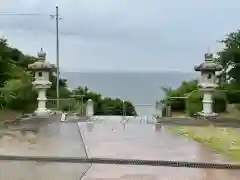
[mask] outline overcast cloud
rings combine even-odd
[[[154,69],[167,70],[192,71],[193,67],[201,62],[206,51],[209,46],[213,52],[217,51],[220,47],[216,41],[222,39],[227,32],[234,31],[240,27],[239,15],[240,5],[240,0],[215,0],[209,1],[183,0],[179,1],[175,0],[54,0],[10,0],[1,2],[0,12],[31,13],[54,13],[56,4],[59,6],[59,13],[63,19],[60,22],[60,65],[62,70],[69,71],[92,70],[124,70],[141,69],[150,70]],[[55,63],[55,41],[55,22],[47,15],[39,16],[0,16],[0,35],[8,38],[11,45],[20,49],[27,54],[35,55],[42,46],[48,54],[48,60]]]

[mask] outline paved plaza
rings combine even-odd
[[[98,120],[91,122],[76,122],[60,123],[57,117],[43,122],[31,121],[8,127],[2,128],[0,132],[0,153],[3,154],[50,156],[73,157],[96,157],[144,159],[174,160],[204,162],[232,163],[230,160],[216,153],[209,149],[203,148],[200,144],[169,133],[166,128],[162,127],[158,124],[147,123],[136,119],[130,120],[124,124],[119,119],[115,118],[111,120],[111,118]],[[221,180],[226,179],[231,180],[240,179],[240,172],[236,171],[201,169],[139,166],[120,165],[82,164],[74,164],[19,162],[12,162],[2,161],[0,164],[0,179],[29,180],[35,179],[38,180],[72,180],[79,180],[80,176],[84,180],[111,180],[165,180],[169,179],[178,180],[184,180],[188,179],[193,180]],[[80,136],[81,131],[82,137]]]

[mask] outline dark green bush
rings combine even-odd
[[[227,99],[229,104],[231,104],[240,103],[240,92],[228,91],[226,93],[226,99]]]
[[[193,92],[197,87],[198,81],[196,80],[192,80],[190,81],[185,81],[181,83],[180,87],[176,88],[177,89],[167,88],[162,88],[162,89],[165,93],[166,97],[168,97],[168,101],[167,103],[164,99],[163,102],[164,104],[168,104],[172,106],[171,107],[172,111],[184,111],[186,108],[186,100],[183,98],[187,95],[186,94]]]
[[[193,93],[192,94],[186,101],[186,113],[189,115],[187,116],[192,116],[196,113],[202,111],[202,100],[203,96],[202,92],[198,91],[197,91]],[[226,109],[226,99],[223,93],[219,93],[215,92],[213,98],[213,111],[217,113],[224,112]]]
[[[232,83],[228,84],[224,84],[224,86],[220,88],[222,89],[220,90],[224,90],[226,93],[225,95],[227,100],[229,104],[236,104],[240,103],[240,93],[239,89],[240,89],[239,85],[235,83]]]
[[[213,111],[217,113],[224,112],[226,109],[226,103],[227,105],[226,100],[224,97],[214,97],[213,100]]]
[[[179,99],[181,98],[177,99],[178,98],[174,99],[171,99],[169,103],[171,106],[172,111],[176,111],[174,112],[179,111],[184,111],[185,110],[185,106],[186,104],[185,99]]]
[[[202,96],[201,92],[197,91],[195,92],[193,92],[190,97],[186,100],[186,111],[187,115],[191,117],[192,116],[196,113],[202,110]]]

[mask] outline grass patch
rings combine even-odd
[[[173,126],[168,128],[170,131],[180,135],[182,135],[190,139],[197,141],[206,146],[214,149],[221,153],[221,154],[226,155],[232,158],[233,160],[240,161],[240,129],[238,128],[226,128],[206,127],[200,127],[180,126]]]

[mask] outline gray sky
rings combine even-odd
[[[220,48],[216,41],[222,39],[227,32],[235,31],[240,25],[239,16],[240,4],[240,0],[203,0],[201,1],[191,0],[86,0],[8,0],[1,3],[0,12],[33,13],[54,13],[56,4],[59,6],[59,13],[63,19],[60,22],[60,62],[61,69],[66,71],[93,70],[130,70],[134,69],[155,70],[166,70],[193,71],[193,66],[199,64],[203,59],[204,54],[209,46],[213,52]],[[55,22],[47,16],[42,16],[0,16],[0,35],[8,38],[11,45],[18,48],[28,54],[35,55],[42,46],[48,54],[48,60],[55,63]]]

